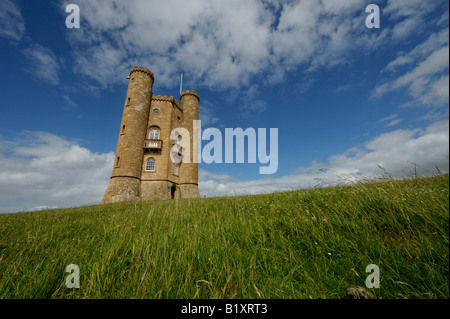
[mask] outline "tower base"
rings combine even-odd
[[[197,184],[181,184],[180,186],[179,184],[180,190],[181,198],[199,198],[200,196],[198,186]]]
[[[167,199],[171,198],[171,183],[167,181],[141,181],[141,194],[140,199],[144,201],[152,200]]]
[[[108,186],[106,190],[103,198],[101,203],[104,204],[109,203],[113,203],[139,200],[140,186],[140,180],[136,178],[126,177],[112,177]]]

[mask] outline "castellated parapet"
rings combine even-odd
[[[193,141],[197,139],[199,133],[193,123],[199,119],[199,94],[193,91],[186,91],[181,94],[179,103],[173,96],[153,95],[152,89],[155,78],[150,70],[143,67],[134,67],[130,72],[128,88],[119,133],[112,175],[101,203],[110,203],[127,201],[184,198],[199,198],[198,181],[198,164],[192,161],[197,155]],[[190,136],[190,162],[175,163],[171,160],[170,153],[174,144],[179,142],[171,139],[171,132],[176,128],[186,129]]]

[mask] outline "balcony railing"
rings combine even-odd
[[[144,142],[144,148],[147,149],[161,149],[162,147],[162,140],[160,140],[146,139]]]

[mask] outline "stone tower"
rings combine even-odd
[[[180,198],[199,198],[198,181],[198,165],[196,160],[197,152],[194,146],[198,136],[197,128],[194,121],[199,119],[199,95],[192,91],[186,91],[181,94],[179,103],[174,97],[160,96],[153,95],[152,91],[154,80],[154,74],[149,70],[142,67],[134,67],[130,72],[128,89],[124,108],[111,179],[101,203],[109,203],[126,201]],[[183,161],[175,164],[172,160],[170,154],[174,145],[180,141],[171,139],[171,133],[175,128],[188,133],[188,137],[182,135],[181,138],[190,138],[190,154],[183,153]],[[185,157],[190,156],[190,161]]]

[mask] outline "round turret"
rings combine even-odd
[[[154,74],[149,70],[142,67],[134,67],[130,72],[128,89],[125,103],[117,146],[113,171],[111,179],[102,201],[103,203],[133,200],[138,200],[140,192],[140,183],[141,169],[143,157],[143,149],[147,131],[147,122],[149,115],[152,96],[152,89],[154,81]]]
[[[181,196],[184,198],[192,198],[199,197],[198,182],[198,157],[197,159],[198,151],[198,125],[194,121],[199,121],[199,106],[200,98],[199,94],[193,91],[184,91],[180,96],[180,103],[183,110],[184,122],[184,126],[188,131],[190,135],[190,154],[184,154],[184,156],[189,156],[189,162],[183,161],[180,167],[180,184]]]

